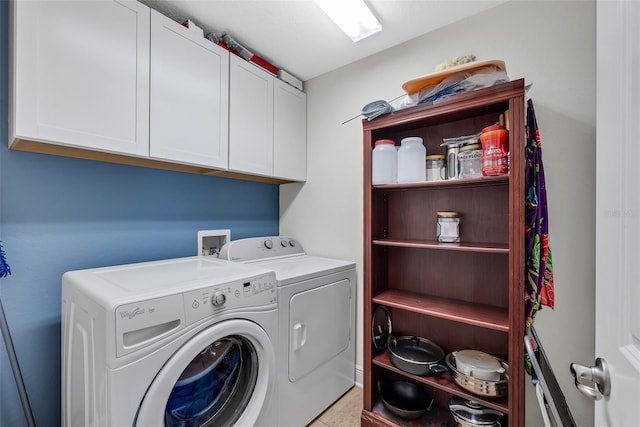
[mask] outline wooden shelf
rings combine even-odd
[[[369,420],[378,425],[381,423],[386,426],[400,427],[405,426],[452,426],[457,425],[453,417],[448,408],[442,408],[433,404],[431,410],[426,412],[416,420],[411,420],[403,419],[393,414],[385,407],[381,400],[374,405],[372,412],[365,411],[362,416],[362,426],[370,425]]]
[[[398,427],[402,427],[402,424],[397,423],[390,420],[378,412],[372,411],[363,410],[361,416],[361,427],[378,426]]]
[[[401,240],[385,238],[383,239],[376,239],[372,242],[374,245],[400,247],[423,249],[427,249],[453,251],[475,252],[494,253],[509,253],[509,248],[507,244],[491,243],[442,243],[435,241],[426,241],[405,239]]]
[[[437,181],[431,181],[410,183],[398,184],[391,184],[373,185],[373,189],[378,189],[386,191],[399,191],[414,190],[435,189],[439,188],[446,189],[460,188],[477,187],[501,185],[506,185],[509,181],[509,175],[501,175],[499,176],[484,176],[479,178],[469,179],[461,179]]]
[[[421,383],[433,388],[441,390],[454,395],[481,403],[483,405],[507,414],[509,413],[508,403],[506,398],[487,398],[472,394],[457,385],[452,379],[448,372],[432,376],[418,376],[410,374],[395,367],[390,360],[388,352],[375,356],[372,361],[374,365],[379,366],[397,374],[401,375],[414,382]]]
[[[436,297],[431,297],[415,293],[388,289],[373,297],[372,302],[390,307],[409,311],[471,325],[504,332],[509,332],[508,310],[496,307]]]
[[[361,420],[363,426],[419,425],[416,421],[399,423],[378,410],[380,401],[378,383],[385,380],[402,379],[419,384],[432,394],[440,409],[446,408],[451,396],[460,396],[508,414],[507,426],[518,427],[525,424],[525,376],[523,339],[524,333],[524,217],[525,111],[524,78],[453,96],[432,105],[424,105],[393,112],[371,121],[363,120],[363,205],[364,209],[363,306],[364,319],[363,364],[363,410]],[[474,134],[502,119],[508,124],[511,171],[506,175],[430,182],[372,185],[372,151],[378,139],[392,139],[396,144],[408,137],[421,137],[428,154],[446,154],[446,149],[440,145],[444,138]],[[404,335],[427,336],[447,351],[466,348],[479,350],[507,360],[510,372],[507,396],[495,399],[473,395],[457,385],[448,373],[430,377],[413,376],[392,366],[387,354],[378,355],[372,338],[376,308],[385,306],[392,312],[393,330]],[[460,216],[460,243],[437,243],[437,215],[438,211],[457,211]]]

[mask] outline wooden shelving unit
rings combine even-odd
[[[524,80],[518,80],[451,97],[435,105],[414,107],[389,114],[372,121],[363,121],[364,143],[364,398],[361,421],[364,426],[403,425],[386,417],[379,409],[378,382],[391,379],[404,379],[422,386],[433,396],[440,410],[447,412],[447,401],[454,395],[473,400],[507,414],[509,426],[524,426],[524,316],[523,312],[524,276]],[[509,175],[471,179],[403,184],[371,185],[371,153],[376,139],[393,139],[398,145],[403,137],[422,136],[428,154],[445,153],[441,138],[472,134],[497,122],[502,114],[508,122],[511,170]],[[384,306],[390,311],[395,335],[413,335],[423,337],[440,345],[446,353],[469,348],[486,352],[506,360],[509,365],[509,388],[507,396],[499,398],[483,397],[471,394],[453,382],[449,373],[425,377],[412,375],[397,368],[391,363],[387,351],[381,354],[374,349],[371,336],[372,316],[377,306]],[[438,244],[436,237],[436,211],[457,210],[461,217],[461,244]]]

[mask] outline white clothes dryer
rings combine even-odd
[[[208,257],[191,257],[68,272],[62,277],[62,423],[63,427],[92,426],[140,426],[159,427],[215,425],[220,426],[273,426],[277,424],[275,384],[277,333],[277,297],[274,272],[259,267],[236,264]]]
[[[355,262],[307,255],[299,242],[292,237],[276,236],[234,240],[228,243],[221,250],[220,257],[232,261],[265,268],[275,272],[278,294],[279,343],[277,354],[278,425],[282,427],[300,427],[308,424],[355,384],[355,355],[356,277]]]

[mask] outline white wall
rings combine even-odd
[[[556,310],[542,309],[536,320],[536,326],[577,424],[581,426],[593,425],[593,404],[576,391],[568,369],[571,361],[590,364],[594,358],[595,161],[595,1],[512,1],[488,11],[436,31],[307,82],[308,108],[308,182],[281,186],[281,216],[280,233],[298,236],[309,253],[356,260],[359,272],[357,365],[362,368],[362,128],[360,118],[341,125],[344,121],[358,114],[364,104],[377,99],[390,100],[404,93],[400,87],[405,81],[432,71],[437,64],[453,57],[473,53],[479,60],[500,59],[505,61],[510,79],[524,78],[534,84],[529,93],[534,102],[542,140],[548,197],[551,244],[555,272]],[[541,425],[541,419],[530,386],[527,390],[527,426]]]

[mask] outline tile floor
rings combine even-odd
[[[360,418],[363,405],[363,398],[362,389],[358,387],[354,387],[346,393],[328,409],[317,417],[308,427],[351,427],[360,426]]]

